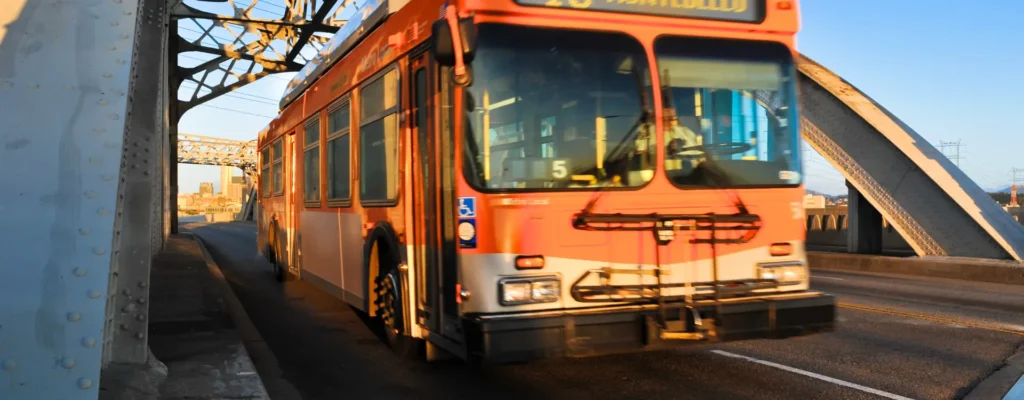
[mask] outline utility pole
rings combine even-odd
[[[940,141],[939,147],[944,156],[955,162],[955,164],[959,169],[959,161],[961,158],[959,150],[961,145],[961,141],[959,138],[957,141],[953,142]],[[955,147],[954,154],[950,155],[945,152],[945,147]]]

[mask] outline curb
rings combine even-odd
[[[953,279],[982,282],[1018,285],[1024,285],[1024,265],[1013,261],[978,259],[948,258],[889,257],[885,256],[807,251],[807,257],[811,270],[828,270],[883,273]]]
[[[976,385],[963,399],[968,400],[995,399],[1014,400],[1024,398],[1024,353],[1017,353],[1009,358],[1002,366]]]
[[[213,259],[203,240],[193,232],[189,233],[198,245],[209,270],[219,285],[230,315],[239,333],[240,338],[243,345],[239,352],[245,353],[244,361],[246,369],[256,372],[259,377],[260,387],[253,389],[260,393],[261,399],[271,399],[266,387],[265,381],[267,376],[281,376],[277,361],[272,352],[261,336],[234,292],[222,271]],[[252,352],[257,355],[258,362],[252,358]]]

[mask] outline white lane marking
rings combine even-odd
[[[811,275],[812,280],[813,279],[817,278],[818,279],[824,279],[842,281],[846,279],[841,278],[824,276],[816,275]]]
[[[894,394],[852,383],[811,372],[768,361],[758,359],[720,350],[711,350],[711,352],[717,354],[728,357],[740,359],[768,366],[817,379],[838,385],[843,386],[895,400],[912,400],[912,399]]]

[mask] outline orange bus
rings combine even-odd
[[[557,356],[578,356],[666,348],[686,343],[789,337],[834,330],[835,298],[811,289],[804,248],[805,235],[794,45],[799,23],[796,0],[362,0],[348,4],[350,20],[292,80],[282,98],[280,115],[259,134],[260,164],[259,248],[281,279],[301,278],[340,298],[385,327],[387,343],[403,356],[456,357],[475,362],[510,362]]]

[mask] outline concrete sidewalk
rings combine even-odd
[[[189,234],[170,236],[165,249],[154,260],[151,275],[151,318],[149,328],[151,353],[156,358],[147,366],[112,366],[103,375],[101,399],[270,399],[242,340],[231,314],[231,305],[235,300],[228,284],[220,281],[208,265],[198,242]]]

